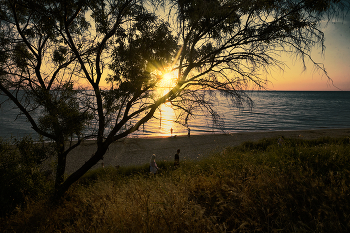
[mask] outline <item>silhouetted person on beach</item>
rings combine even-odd
[[[156,156],[153,154],[151,158],[150,165],[150,173],[155,174],[156,174],[159,169],[157,165],[155,160]]]
[[[188,137],[190,137],[190,128],[188,128]]]
[[[173,133],[173,131],[172,127],[170,130],[171,132],[171,137]]]
[[[178,149],[176,154],[175,155],[174,167],[175,167],[179,166],[179,157],[180,149]]]
[[[284,138],[285,140],[284,136],[281,136],[278,140],[278,145],[279,147],[283,146],[284,142]]]

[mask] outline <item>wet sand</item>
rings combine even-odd
[[[247,141],[256,141],[267,138],[283,136],[287,138],[295,138],[314,139],[322,137],[339,137],[350,136],[350,128],[344,129],[331,129],[309,130],[287,131],[250,132],[235,133],[227,134],[212,134],[184,136],[170,137],[146,138],[126,138],[112,144],[104,157],[95,167],[108,166],[127,166],[148,164],[152,154],[156,154],[156,161],[173,161],[177,149],[181,149],[180,160],[197,160],[209,155],[210,153],[221,150],[229,146],[236,146]],[[68,174],[72,173],[78,168],[83,165],[94,152],[96,147],[92,142],[87,141],[71,152],[67,160],[67,165],[66,170]]]

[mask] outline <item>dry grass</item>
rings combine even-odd
[[[182,163],[179,169],[173,170],[169,164],[161,164],[166,169],[160,174],[152,177],[145,171],[146,167],[134,168],[122,171],[111,168],[98,170],[89,174],[70,190],[65,200],[57,206],[48,205],[46,201],[30,203],[28,207],[5,219],[1,230],[5,232],[280,232],[349,232],[350,228],[350,160],[349,153],[350,149],[349,138],[335,139],[330,138],[311,141],[288,139],[283,147],[278,147],[275,139],[263,140],[256,143],[246,143],[239,147],[229,148],[202,161]]]

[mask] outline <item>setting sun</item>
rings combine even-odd
[[[159,84],[159,87],[164,88],[171,88],[175,86],[177,79],[177,74],[176,70],[172,71],[171,71],[164,74]]]
[[[165,82],[166,81],[171,81],[174,77],[172,73],[168,73],[164,74],[163,78]]]
[[[167,72],[163,74],[161,79],[159,81],[157,87],[158,93],[160,93],[160,95],[164,95],[165,94],[169,91],[174,87],[176,86],[177,80],[177,72],[176,70],[172,70],[174,71]]]

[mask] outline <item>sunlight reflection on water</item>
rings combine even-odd
[[[350,92],[266,92],[262,91],[249,93],[255,104],[254,109],[246,108],[235,109],[231,103],[224,98],[217,95],[213,99],[220,115],[222,116],[223,123],[221,128],[212,124],[210,117],[198,113],[193,119],[189,120],[188,125],[191,130],[191,134],[217,133],[226,132],[259,131],[282,130],[296,130],[326,128],[350,128],[350,107]],[[155,116],[131,136],[136,137],[161,136],[166,137],[171,136],[171,129],[173,129],[173,135],[187,135],[187,126],[182,125],[175,122],[177,115],[168,102],[160,107],[160,111],[156,111]],[[34,133],[29,124],[22,115],[15,121],[18,111],[7,103],[1,105],[0,112],[0,137],[21,136]]]

